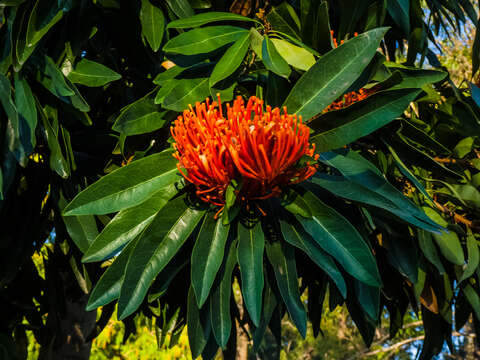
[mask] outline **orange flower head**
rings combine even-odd
[[[284,187],[306,180],[316,172],[316,166],[311,160],[302,164],[298,161],[304,156],[313,160],[319,157],[313,153],[315,148],[309,144],[309,129],[297,115],[289,115],[285,107],[281,113],[279,108],[272,109],[269,105],[263,112],[263,101],[253,96],[246,103],[241,97],[237,97],[232,106],[227,103],[226,114],[223,113],[220,98],[216,101],[197,102],[194,109],[191,105],[174,123],[171,129],[175,150],[174,157],[179,160],[177,167],[187,181],[195,185],[197,194],[202,200],[220,206],[225,205],[225,193],[229,184],[234,180],[241,185],[236,192],[237,198],[245,202],[264,199],[280,195]]]

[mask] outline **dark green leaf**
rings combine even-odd
[[[26,37],[26,47],[33,47],[50,29],[54,25],[63,17],[63,9],[58,6],[62,3],[59,1],[57,6],[53,6],[48,0],[37,0],[30,14]]]
[[[377,286],[381,284],[380,276],[377,269],[376,262],[369,247],[358,232],[350,222],[332,208],[323,203],[318,197],[307,191],[303,196],[305,200],[309,205],[313,216],[310,220],[297,216],[297,218],[307,231],[323,249],[337,260],[343,267],[346,271],[359,280],[373,286]]]
[[[357,298],[358,302],[365,312],[374,322],[378,321],[380,310],[380,288],[376,287],[369,286],[359,281],[355,281],[355,294]]]
[[[62,218],[64,222],[68,233],[79,249],[83,252],[87,251],[87,250],[94,240],[98,234],[98,230],[94,216],[90,215],[85,215],[81,216],[67,216]]]
[[[233,241],[230,245],[226,259],[221,271],[219,272],[220,276],[218,284],[212,291],[210,298],[210,315],[212,327],[212,331],[217,343],[220,347],[225,348],[231,333],[232,322],[230,312],[230,301],[232,290],[232,273],[237,261],[236,257],[237,247],[237,241]]]
[[[174,53],[186,55],[192,55],[206,53],[213,51],[225,45],[238,40],[243,35],[249,31],[242,28],[231,26],[208,26],[210,27],[199,28],[186,32],[182,33],[168,41],[164,47],[164,51],[170,53]]]
[[[410,9],[410,0],[387,0],[387,9],[390,15],[397,24],[403,31],[405,36],[410,34],[410,19],[409,15]]]
[[[204,329],[200,315],[200,311],[197,307],[194,291],[192,287],[190,287],[188,295],[187,312],[187,327],[190,349],[192,353],[192,357],[195,359],[201,354],[207,342],[209,336],[210,328],[208,327],[208,332]],[[209,320],[207,324],[210,324]]]
[[[422,251],[425,256],[437,269],[442,276],[445,272],[445,269],[440,259],[439,255],[432,238],[431,234],[422,229],[417,229],[419,245]]]
[[[64,215],[107,214],[138,205],[147,199],[155,192],[162,187],[170,185],[178,179],[176,164],[177,160],[173,158],[171,150],[166,150],[160,153],[154,154],[133,162],[124,167],[120,168],[105,176],[78,194],[64,210]]]
[[[176,15],[180,18],[186,18],[190,17],[194,15],[194,12],[192,8],[187,0],[165,0],[168,5]]]
[[[161,111],[161,107],[154,103],[154,99],[150,96],[146,96],[128,105],[122,109],[119,115],[116,119],[112,129],[128,136],[137,135],[154,131],[164,126],[165,124],[171,117],[168,111]]]
[[[189,104],[194,104],[198,101],[203,101],[210,96],[209,77],[203,78],[185,79],[175,80],[174,86],[167,96],[163,100],[163,107],[177,111],[182,111],[188,108]]]
[[[246,308],[255,326],[258,326],[261,317],[262,301],[262,293],[264,285],[263,270],[263,257],[265,242],[263,231],[260,222],[253,227],[248,228],[240,223],[239,228],[239,234],[238,251],[237,255],[240,268],[242,284],[242,293]]]
[[[470,285],[466,285],[462,290],[471,306],[474,312],[477,319],[480,320],[480,297],[473,287]]]
[[[228,225],[223,225],[221,220],[215,220],[213,216],[207,214],[204,219],[200,232],[196,239],[191,258],[191,282],[196,296],[198,307],[201,308],[205,302],[208,296],[224,257],[224,251],[230,226]]]
[[[303,338],[306,336],[307,318],[305,308],[300,298],[300,296],[296,266],[294,248],[283,242],[273,242],[275,243],[266,244],[266,248],[268,259],[274,270],[275,276],[280,293],[290,316]]]
[[[280,221],[282,234],[287,242],[303,251],[334,281],[343,297],[345,298],[347,293],[347,288],[345,282],[341,273],[334,261],[318,244],[301,226],[299,223],[295,224],[289,221],[282,220]]]
[[[20,77],[18,73],[15,73],[14,79],[15,89],[15,105],[17,109],[19,118],[19,128],[20,140],[24,148],[27,155],[31,154],[36,144],[35,130],[37,126],[37,112],[33,95],[31,90],[26,80]]]
[[[204,211],[193,209],[187,206],[185,196],[180,196],[170,201],[155,217],[148,228],[143,232],[130,257],[127,266],[118,305],[119,318],[122,319],[131,314],[140,306],[152,282],[158,274],[168,263],[178,251],[187,239],[204,215]]]
[[[262,60],[266,68],[271,71],[278,75],[283,77],[288,78],[291,72],[291,68],[282,56],[278,52],[273,43],[266,34],[262,43]]]
[[[373,132],[386,125],[402,114],[408,106],[417,96],[421,90],[413,89],[405,89],[401,90],[383,91],[373,95],[369,99],[354,104],[342,110],[329,112],[310,122],[309,126],[320,133],[316,134],[311,138],[311,142],[316,144],[316,149],[321,152],[339,148]],[[326,127],[331,127],[327,131]]]
[[[480,263],[480,251],[477,242],[473,233],[469,229],[467,236],[466,242],[468,254],[468,261],[458,282],[460,283],[468,278],[474,274]]]
[[[267,18],[268,22],[270,23],[274,30],[291,36],[299,40],[300,40],[299,33],[300,22],[297,15],[291,5],[286,2],[284,2],[278,6],[272,8],[272,10],[268,13]]]
[[[250,33],[248,32],[244,34],[228,49],[215,66],[209,81],[210,87],[213,87],[215,84],[233,74],[235,71],[241,64],[250,46]]]
[[[101,261],[111,256],[141,233],[153,220],[158,213],[177,192],[176,186],[172,184],[165,187],[152,195],[149,199],[138,205],[121,211],[113,218],[96,238],[85,253],[82,259],[83,262],[90,262]]]
[[[302,115],[304,119],[309,119],[319,113],[345,92],[356,79],[361,72],[368,64],[376,52],[380,41],[383,37],[387,29],[383,28],[378,28],[360,35],[348,41],[344,44],[326,54],[300,78],[293,88],[286,100],[285,104],[290,112]]]
[[[142,0],[141,9],[139,15],[142,27],[142,34],[146,39],[148,43],[154,52],[157,52],[160,47],[163,37],[164,30],[165,26],[165,19],[163,13],[160,8],[155,6],[148,0]]]
[[[109,266],[100,279],[93,290],[89,298],[86,310],[90,311],[107,304],[114,300],[119,298],[120,292],[124,277],[125,270],[130,255],[137,241],[135,240],[130,243],[116,258],[113,263]]]
[[[463,250],[458,237],[456,233],[452,231],[447,232],[443,231],[439,234],[432,234],[443,255],[447,260],[457,265],[463,265],[465,261]],[[424,207],[423,209],[428,216],[434,221],[443,227],[447,227],[448,223],[433,209],[428,207]]]

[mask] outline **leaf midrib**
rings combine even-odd
[[[204,39],[200,41],[196,41],[195,44],[197,46],[215,39],[219,39],[225,37],[229,37],[236,34],[248,31],[243,29],[241,30],[237,30],[210,37],[204,38]],[[189,48],[192,44],[190,43],[188,44],[184,44],[176,47],[170,48],[166,47],[165,51],[170,52],[178,51],[180,49]]]

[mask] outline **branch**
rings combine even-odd
[[[450,210],[436,201],[434,201],[435,206],[442,212],[449,215],[449,216],[453,218],[456,223],[460,223],[463,224],[469,228],[476,232],[480,232],[480,225],[475,223],[472,221],[467,219],[463,216],[456,213]]]
[[[422,340],[426,337],[423,335],[407,339],[399,342],[386,348],[379,349],[377,350],[362,354],[362,356],[369,356],[381,353],[384,353],[397,350],[405,345],[416,341]]]

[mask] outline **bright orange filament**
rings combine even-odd
[[[309,144],[309,128],[303,124],[301,117],[287,114],[286,107],[281,115],[280,108],[265,107],[267,112],[263,112],[263,101],[252,95],[246,105],[240,96],[233,102],[233,106],[226,104],[226,114],[223,114],[220,100],[210,103],[209,99],[202,103],[197,102],[194,109],[185,110],[171,128],[176,150],[174,157],[179,160],[177,167],[187,181],[195,185],[198,197],[207,202],[220,206],[225,205],[225,191],[232,180],[236,180],[241,186],[236,198],[245,202],[279,196],[285,186],[301,182],[312,176],[316,171],[316,166],[307,161],[302,167],[297,163],[304,155],[316,159],[314,152],[315,147]]]

